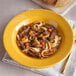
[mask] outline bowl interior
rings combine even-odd
[[[24,12],[23,12],[13,18],[8,24],[4,32],[3,40],[4,44],[4,46],[9,55],[16,61],[21,64],[25,66],[31,67],[34,68],[45,68],[51,66],[52,66],[57,63],[59,62],[67,56],[70,52],[73,42],[73,33],[71,28],[67,21],[62,17],[59,15],[51,11],[47,10],[39,9],[34,9],[36,10],[32,10]],[[18,29],[24,25],[37,21],[43,21],[47,22],[51,21],[51,20],[56,22],[58,25],[58,27],[57,28],[60,33],[61,33],[62,37],[62,42],[60,46],[60,47],[56,53],[49,57],[44,59],[38,59],[29,57],[23,54],[18,47],[16,43],[16,35],[18,31]],[[8,36],[8,40],[7,38]]]

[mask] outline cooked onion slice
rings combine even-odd
[[[40,48],[35,48],[31,47],[30,50],[31,48],[32,52],[40,52]]]
[[[52,54],[54,53],[52,52],[50,52],[46,50],[43,50],[41,54],[42,57],[47,57]]]
[[[58,37],[56,34],[54,41],[54,43],[52,43],[52,47],[55,47],[59,45],[58,42],[59,41],[61,40],[61,37]]]

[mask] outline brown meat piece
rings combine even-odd
[[[41,58],[41,54],[36,52],[32,52],[30,49],[27,53],[27,55],[38,58]]]
[[[56,34],[58,33],[56,32],[58,31],[54,30],[53,31],[51,34],[50,38],[51,40],[54,39]]]
[[[50,24],[45,24],[47,25],[43,25],[48,29],[52,28],[51,29],[54,27],[49,25]]]
[[[24,43],[21,41],[19,41],[20,45],[21,48],[24,49],[25,49]]]
[[[26,29],[18,33],[20,37],[21,37],[25,36],[25,32],[26,33],[29,31],[30,27],[27,27]]]

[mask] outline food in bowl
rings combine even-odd
[[[43,22],[35,22],[30,24],[29,24],[20,28],[18,31],[16,38],[16,41],[18,46],[22,52],[26,55],[36,58],[40,58],[41,59],[46,58],[53,54],[57,51],[59,46],[60,46],[61,41],[61,37],[62,38],[60,34],[54,26]]]

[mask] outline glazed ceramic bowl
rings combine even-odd
[[[10,57],[16,61],[17,62],[25,66],[33,68],[45,68],[50,67],[56,64],[64,59],[68,56],[71,51],[71,50],[73,43],[73,33],[71,28],[68,22],[61,16],[54,12],[48,10],[40,9],[35,9],[33,10],[25,11],[19,14],[12,19],[10,21],[7,25],[4,31],[3,38],[3,40],[4,46],[6,50]],[[60,47],[56,53],[49,57],[44,59],[38,59],[29,57],[23,54],[18,47],[16,43],[16,35],[18,31],[18,29],[24,25],[31,23],[35,21],[44,21],[46,22],[51,21],[51,20],[56,22],[58,24],[57,28],[61,34],[62,36],[62,42],[60,46]]]

